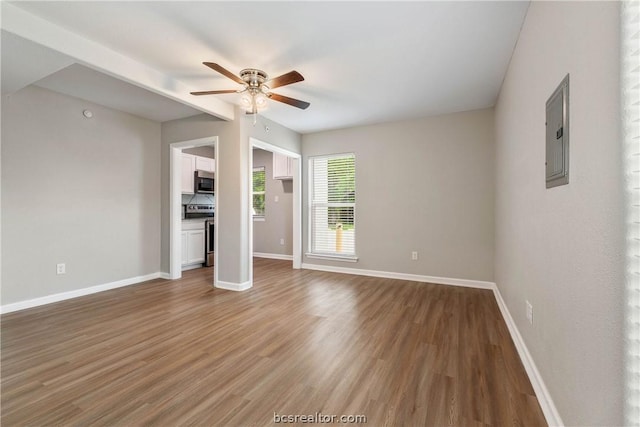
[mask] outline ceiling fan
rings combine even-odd
[[[237,75],[215,63],[207,62],[202,63],[217,72],[242,85],[242,89],[218,90],[191,92],[192,95],[208,95],[234,93],[242,93],[241,104],[248,114],[257,114],[258,110],[266,106],[267,98],[280,102],[302,109],[308,108],[310,103],[271,92],[272,89],[303,81],[304,77],[296,71],[291,71],[268,81],[268,76],[264,71],[252,68],[244,69]]]

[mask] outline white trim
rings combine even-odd
[[[190,270],[202,268],[204,264],[202,263],[196,263],[198,264],[194,264],[181,266],[181,270],[182,272]]]
[[[172,280],[171,275],[168,273],[164,272],[160,272],[159,274],[159,278],[168,280]]]
[[[493,290],[498,305],[502,315],[509,330],[510,334],[533,388],[546,420],[549,426],[565,426],[548,390],[518,329],[503,299],[497,286],[494,284]]]
[[[234,291],[244,291],[250,289],[252,286],[252,282],[248,281],[241,283],[228,282],[217,280],[215,283],[215,287],[221,289],[229,290]]]
[[[343,267],[338,267],[315,264],[303,263],[301,268],[306,269],[330,272],[349,274],[366,276],[422,282],[447,285],[468,287],[486,289],[494,289],[495,283],[491,282],[452,278],[448,278],[404,273],[390,272]]]
[[[112,282],[60,293],[50,295],[8,304],[0,306],[0,313],[4,314],[48,304],[79,297],[117,288],[128,286],[155,279],[162,278],[166,273],[157,272],[149,274],[120,280]]]
[[[181,246],[182,217],[181,212],[181,199],[182,195],[181,188],[181,157],[183,149],[204,146],[213,146],[215,154],[215,169],[219,170],[218,157],[218,136],[207,137],[190,140],[171,143],[169,146],[170,165],[169,225],[169,270],[170,279],[177,279],[181,278],[182,267]],[[218,233],[214,232],[214,246],[218,248]],[[214,265],[218,265],[218,250],[214,254]],[[215,180],[215,194],[219,194],[218,189],[218,180]],[[218,199],[216,196],[216,209],[219,213],[219,206]],[[214,275],[217,279],[218,269],[214,269]]]
[[[340,255],[326,254],[306,253],[305,256],[310,259],[316,259],[336,261],[349,262],[354,263],[358,261],[358,256],[344,256]]]
[[[254,252],[253,255],[254,257],[272,259],[293,261],[293,255],[278,254],[268,253]]]

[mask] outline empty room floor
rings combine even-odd
[[[2,316],[1,405],[2,425],[273,425],[275,415],[365,415],[366,425],[547,425],[491,290],[485,290],[293,269],[288,261],[254,259],[254,288],[241,293],[211,288],[212,268],[187,271],[178,281],[156,280]]]

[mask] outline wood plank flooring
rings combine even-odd
[[[240,293],[211,288],[212,268],[187,271],[179,281],[158,280],[5,315],[1,319],[1,421],[4,426],[94,425],[151,426],[272,425],[276,414],[365,415],[367,425],[430,426],[547,425],[491,291],[303,270],[292,270],[290,262],[255,258],[254,288]]]

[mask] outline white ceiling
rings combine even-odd
[[[34,83],[38,86],[99,104],[111,108],[159,122],[188,117],[202,113],[200,111],[133,85],[98,72],[78,64],[73,64]]]
[[[16,2],[12,4],[84,37],[137,60],[198,90],[238,88],[236,84],[202,65],[202,61],[216,62],[234,72],[247,67],[261,68],[273,77],[294,69],[305,75],[305,82],[277,89],[278,93],[311,102],[311,106],[304,111],[272,101],[264,116],[302,133],[314,131],[482,108],[494,105],[529,2],[264,2]],[[237,103],[238,95],[217,96],[229,102]]]

